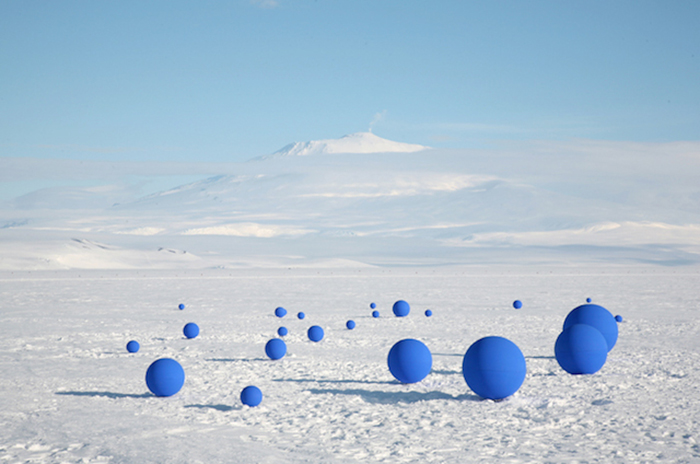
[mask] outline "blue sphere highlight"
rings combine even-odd
[[[608,351],[612,350],[616,343],[618,336],[618,326],[612,314],[605,308],[601,306],[593,304],[584,304],[573,309],[566,318],[563,327],[564,330],[573,325],[578,324],[587,324],[597,329],[605,337],[608,347]]]
[[[303,320],[305,317],[305,313],[303,312],[299,312],[297,315],[298,319]]]
[[[380,314],[379,311],[376,310],[372,312],[372,317],[375,318],[379,318]]]
[[[261,390],[255,386],[246,386],[242,391],[240,397],[242,403],[250,407],[258,406],[261,402],[263,397]]]
[[[279,336],[286,336],[288,333],[288,329],[285,327],[280,327],[277,332]]]
[[[281,339],[277,338],[273,338],[267,342],[265,348],[265,352],[268,357],[273,360],[277,360],[282,358],[286,354],[287,348],[286,343]]]
[[[398,317],[404,317],[408,315],[410,311],[410,306],[406,301],[402,300],[397,300],[394,304],[392,308],[393,313]]]
[[[140,347],[139,343],[137,341],[133,340],[127,343],[126,347],[127,351],[131,353],[135,353],[139,351]]]
[[[314,342],[318,342],[322,340],[324,336],[324,332],[322,328],[319,326],[315,325],[311,327],[308,330],[307,334],[309,339]]]
[[[287,313],[287,311],[285,308],[281,307],[277,307],[275,310],[275,315],[280,318],[284,317]]]
[[[192,322],[186,324],[183,329],[183,332],[186,338],[191,339],[197,337],[199,334],[199,329],[198,325]]]
[[[513,307],[516,309],[518,309],[522,308],[522,302],[519,300],[515,300],[513,303]]]
[[[371,304],[370,302],[370,307],[371,309],[375,309],[376,307],[376,305],[373,301]]]
[[[185,374],[181,365],[175,360],[168,358],[162,358],[153,362],[149,367],[146,374],[146,383],[149,390],[155,395],[159,397],[166,397],[174,395],[182,388],[185,378]]]
[[[346,327],[350,330],[352,330],[356,327],[356,323],[352,320],[348,320],[346,323]]]
[[[433,314],[433,312],[429,309],[428,308],[425,312],[425,316],[427,317],[431,317]]]
[[[520,388],[525,378],[527,368],[524,356],[516,344],[506,338],[494,336],[490,336],[481,339],[472,344],[463,358],[463,375],[467,384],[472,391],[483,398],[495,400],[499,400],[512,395]]]
[[[181,304],[178,305],[178,307],[180,310],[184,310],[185,309],[185,305],[181,303]]]
[[[623,321],[623,317],[620,315],[616,315],[615,318],[616,322],[621,322]]]
[[[432,366],[432,356],[427,346],[419,340],[411,339],[404,339],[394,344],[390,350],[388,356],[387,361],[390,372],[397,380],[403,383],[415,383],[421,381],[430,373]]]
[[[595,327],[585,324],[575,324],[570,326],[561,333],[557,339],[555,345],[555,356],[560,366],[567,372],[571,374],[592,374],[598,371],[602,368],[606,361],[608,351],[607,347],[607,343],[603,335]]]

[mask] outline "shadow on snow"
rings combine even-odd
[[[464,394],[456,396],[451,395],[441,392],[393,392],[375,391],[356,389],[348,389],[344,390],[334,389],[309,389],[308,391],[313,394],[330,394],[354,396],[358,396],[368,403],[379,404],[416,403],[421,401],[440,400],[469,401],[484,401],[484,399],[476,395],[470,394]]]
[[[100,391],[60,391],[55,393],[56,395],[75,396],[103,397],[115,399],[120,398],[145,398],[156,397],[152,393],[134,394],[129,394],[112,392]]]

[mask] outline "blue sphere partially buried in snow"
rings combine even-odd
[[[511,396],[519,389],[525,378],[527,368],[524,356],[516,344],[506,338],[494,336],[490,336],[481,339],[472,344],[463,358],[463,375],[467,384],[472,391],[483,398],[498,400]]]
[[[356,327],[356,323],[352,320],[348,320],[346,323],[346,325],[347,329],[352,330]]]
[[[607,343],[603,335],[595,327],[585,324],[574,324],[565,329],[558,337],[555,344],[555,356],[560,366],[567,372],[571,374],[592,374],[598,371],[602,368],[606,361],[608,351],[607,347]]]
[[[323,330],[320,326],[314,325],[308,329],[307,334],[309,339],[314,342],[318,342],[322,340],[324,336],[324,332]]]
[[[587,324],[597,329],[604,337],[607,343],[608,351],[612,350],[618,338],[618,327],[614,317],[606,308],[595,304],[584,304],[573,309],[566,318],[563,327],[563,331],[574,324]]]
[[[192,322],[186,324],[183,329],[183,332],[186,338],[190,339],[194,338],[198,336],[200,331],[198,325]]]
[[[513,307],[516,309],[518,309],[522,308],[522,302],[519,300],[515,300],[513,303]]]
[[[279,336],[286,336],[288,333],[288,329],[285,327],[283,326],[279,328],[277,332]]]
[[[265,352],[268,357],[273,360],[277,360],[282,358],[286,354],[287,348],[286,343],[281,339],[277,338],[273,338],[267,342],[265,348]]]
[[[376,310],[372,312],[372,317],[375,318],[379,318],[380,316],[380,315],[379,311]]]
[[[261,402],[263,397],[261,390],[255,386],[246,386],[242,391],[240,397],[242,403],[250,407],[258,406]]]
[[[277,307],[275,310],[275,315],[280,318],[284,317],[287,313],[287,311],[285,308],[281,307]]]
[[[178,305],[178,307],[180,310],[184,310],[185,309],[185,305],[181,303],[181,304]]]
[[[140,347],[139,343],[137,341],[133,340],[127,343],[126,347],[127,351],[131,353],[135,353],[139,351]]]
[[[394,304],[392,308],[394,314],[398,317],[404,317],[408,315],[410,311],[410,306],[406,301],[402,300],[397,300]]]
[[[419,340],[411,339],[404,339],[394,344],[389,352],[387,361],[390,372],[396,379],[403,383],[415,383],[421,381],[430,373],[432,366],[432,356],[427,346]]]
[[[168,358],[162,358],[153,362],[147,370],[146,376],[145,380],[148,388],[153,394],[159,397],[165,397],[174,395],[182,388],[185,378],[185,374],[181,365],[175,360]]]

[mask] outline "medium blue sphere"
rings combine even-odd
[[[137,341],[133,340],[127,343],[126,347],[127,351],[131,353],[135,353],[139,351],[140,347],[139,343]]]
[[[346,327],[350,330],[352,330],[356,327],[356,323],[352,320],[348,320],[346,323]]]
[[[513,303],[513,307],[516,309],[518,309],[522,308],[522,302],[519,300],[515,300]]]
[[[370,307],[371,309],[375,309],[376,307],[376,305],[373,301],[371,304],[370,302]]]
[[[623,317],[620,315],[616,315],[615,318],[616,322],[621,322],[623,321]]]
[[[472,344],[463,358],[463,375],[467,384],[472,391],[483,398],[498,400],[511,396],[520,388],[525,378],[527,368],[524,356],[516,344],[506,338],[495,336],[490,336],[481,339]]]
[[[175,360],[168,358],[162,358],[153,362],[149,367],[146,374],[146,383],[149,390],[155,395],[159,397],[165,397],[174,395],[182,388],[185,378],[185,374],[181,365]]]
[[[282,339],[278,338],[273,338],[267,342],[265,348],[265,352],[268,357],[273,360],[277,360],[282,358],[286,354],[287,348],[286,343]]]
[[[285,327],[280,327],[277,332],[279,336],[286,336],[288,333],[288,329]]]
[[[305,317],[305,313],[303,312],[299,312],[297,315],[298,319],[303,320]]]
[[[242,391],[240,397],[242,403],[250,407],[258,406],[261,402],[263,397],[261,390],[255,386],[246,386]]]
[[[607,343],[603,335],[595,327],[585,324],[574,324],[565,329],[558,337],[555,344],[555,356],[560,366],[567,372],[571,374],[593,374],[602,368],[606,361],[608,351],[607,347]]]
[[[593,326],[603,335],[606,340],[609,352],[613,348],[616,343],[618,336],[618,326],[613,316],[608,310],[601,306],[593,304],[584,304],[573,309],[566,318],[563,327],[564,330],[573,325],[578,324],[585,324]]]
[[[392,309],[394,313],[397,317],[404,317],[408,315],[410,311],[410,306],[406,301],[402,300],[399,300],[394,303]]]
[[[389,352],[387,361],[390,372],[396,379],[403,383],[415,383],[421,381],[430,373],[432,366],[432,356],[427,346],[419,340],[411,339],[404,339],[394,344]]]
[[[319,326],[315,325],[311,327],[308,330],[307,334],[309,339],[314,342],[318,342],[322,340],[324,336],[324,332],[322,328]]]
[[[183,332],[186,338],[191,339],[197,337],[199,334],[199,329],[198,325],[192,322],[190,322],[185,325],[183,329]]]
[[[427,317],[431,317],[433,314],[433,312],[429,309],[428,308],[425,312],[425,316]]]
[[[185,309],[185,305],[181,303],[181,304],[178,305],[178,307],[180,310],[184,310]]]
[[[375,318],[379,318],[380,314],[379,311],[376,310],[372,312],[372,317]]]
[[[280,318],[284,317],[287,313],[287,311],[285,308],[281,307],[277,307],[275,310],[275,315]]]

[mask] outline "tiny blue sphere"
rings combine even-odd
[[[427,317],[431,317],[433,314],[433,312],[429,309],[428,308],[425,312],[425,316]]]
[[[465,354],[463,361],[463,375],[470,389],[483,398],[498,400],[512,395],[521,387],[526,375],[526,361],[521,351],[515,343],[503,337],[490,336],[481,339],[472,344]]]
[[[240,397],[242,403],[250,407],[258,406],[261,402],[263,397],[261,390],[255,386],[246,386],[242,391]]]
[[[397,317],[404,317],[408,315],[410,311],[410,307],[408,303],[403,300],[399,300],[394,303],[392,309],[394,313]]]
[[[352,330],[356,327],[356,323],[352,320],[348,320],[346,323],[346,327],[350,330]]]
[[[518,309],[522,308],[522,302],[519,300],[515,300],[513,303],[513,307],[516,309]]]
[[[305,317],[305,313],[303,312],[299,312],[297,315],[298,319],[303,320]]]
[[[586,298],[586,302],[589,303],[593,302],[591,301],[593,300],[589,297],[590,298]]]
[[[372,317],[375,318],[379,318],[380,314],[379,311],[376,310],[372,312]]]
[[[288,329],[285,327],[280,327],[277,332],[279,336],[286,336],[288,333]]]
[[[430,373],[432,366],[432,356],[427,346],[419,340],[411,339],[404,339],[393,345],[388,355],[387,361],[390,372],[396,379],[403,383],[415,383],[421,381]]]
[[[178,307],[180,310],[184,310],[185,309],[185,305],[181,303],[181,304],[178,305]]]
[[[199,329],[198,325],[192,322],[190,322],[185,325],[183,329],[183,332],[186,338],[191,339],[197,337],[199,334]]]
[[[282,339],[278,338],[273,338],[267,342],[265,348],[265,352],[268,357],[273,360],[277,360],[282,358],[286,354],[287,348],[286,343]]]
[[[574,324],[565,329],[558,337],[555,344],[555,356],[560,366],[567,372],[571,374],[592,374],[598,371],[602,368],[606,361],[608,351],[607,347],[607,343],[603,335],[595,327],[585,324]]]
[[[566,318],[563,327],[564,330],[573,325],[578,324],[587,324],[592,326],[598,330],[605,337],[608,347],[608,351],[612,350],[616,343],[618,336],[618,326],[612,314],[605,308],[601,306],[593,304],[584,304],[573,309]]]
[[[616,315],[615,318],[616,322],[621,322],[623,321],[623,317],[620,315]]]
[[[308,330],[307,334],[309,339],[314,342],[318,342],[322,340],[324,336],[324,332],[322,328],[319,326],[315,325],[311,327]]]
[[[370,302],[370,307],[371,309],[375,309],[376,307],[376,305],[373,301],[371,304]]]
[[[182,388],[185,378],[185,374],[181,365],[175,360],[168,358],[162,358],[153,362],[149,367],[146,374],[146,383],[149,390],[155,395],[159,397],[165,397],[174,395]]]
[[[275,310],[275,315],[280,318],[284,317],[287,313],[286,309],[282,307],[277,307]]]
[[[133,340],[127,343],[126,347],[127,351],[131,353],[135,353],[139,351],[140,347],[139,343],[137,341]]]

